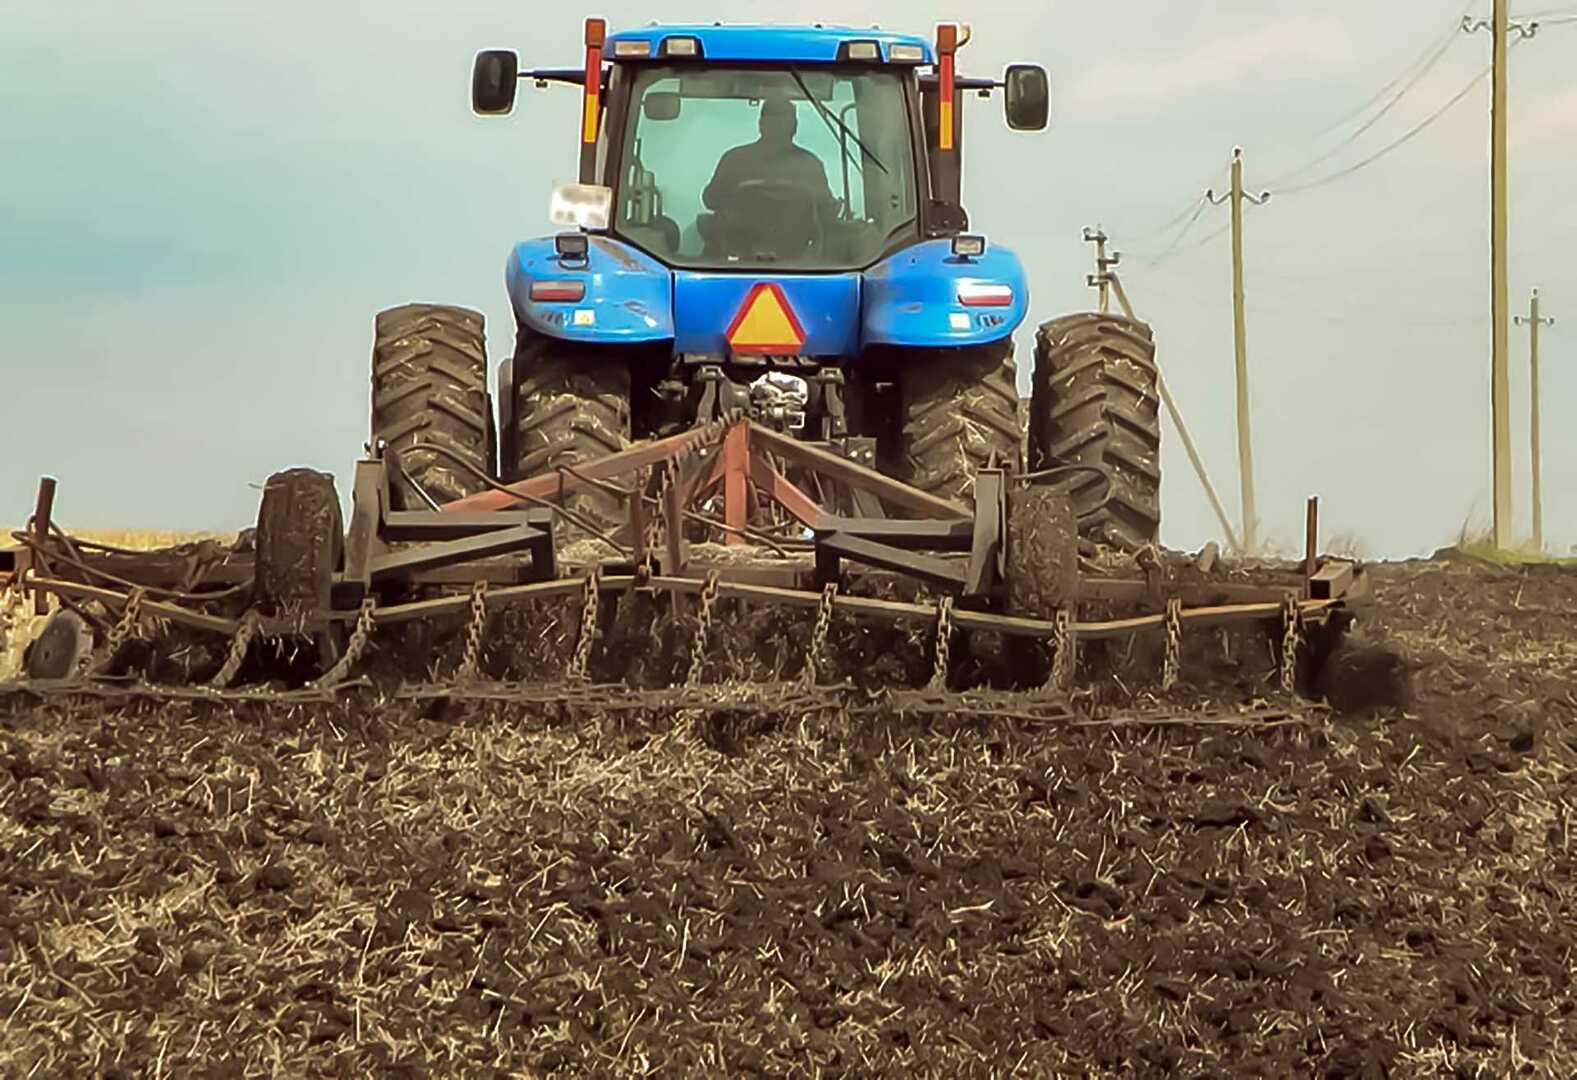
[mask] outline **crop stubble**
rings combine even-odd
[[[1312,714],[1308,723],[1250,728],[1038,725],[997,720],[805,717],[668,721],[573,717],[507,706],[348,700],[328,707],[0,699],[0,1069],[5,1075],[635,1075],[1510,1075],[1568,1076],[1577,1065],[1577,999],[1571,987],[1577,697],[1577,573],[1549,566],[1515,570],[1461,562],[1376,567],[1380,598],[1361,635],[1400,648],[1417,670],[1409,708]],[[1212,685],[1218,711],[1265,691],[1261,675]]]

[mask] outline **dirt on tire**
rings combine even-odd
[[[554,469],[617,452],[629,446],[631,434],[631,375],[628,366],[604,349],[574,344],[522,331],[514,360],[514,422],[511,434],[511,479],[521,479],[551,473]],[[624,503],[618,494],[590,485],[565,495],[564,506],[604,524],[622,520]]]
[[[967,501],[972,495],[975,474],[995,457],[999,465],[1017,465],[1022,437],[1012,338],[969,348],[905,350],[899,356],[899,381],[902,397],[902,443],[904,480],[916,487],[938,497]]]
[[[1293,721],[1243,720],[1263,704],[1264,682],[1218,685],[1207,700],[1173,702],[1175,722],[1077,725],[1029,720],[776,715],[683,722],[641,715],[567,717],[551,706],[402,703],[365,693],[328,706],[90,701],[0,696],[0,1075],[779,1076],[1052,1076],[1569,1077],[1577,1067],[1577,991],[1571,978],[1577,823],[1577,570],[1508,569],[1466,560],[1372,567],[1379,594],[1352,647],[1405,665],[1417,689],[1406,708],[1374,701]]]
[[[1077,523],[1067,494],[1049,487],[1013,485],[1008,494],[1008,541],[1006,551],[1006,577],[1009,584],[1008,609],[1012,614],[1045,619],[1076,602],[1080,568]]]
[[[341,506],[332,475],[299,467],[274,474],[266,481],[261,499],[256,536],[255,602],[263,613],[273,615],[329,609],[333,576],[339,568],[344,533]]]
[[[485,489],[485,484],[473,472],[438,452],[407,449],[418,443],[437,445],[488,477],[493,474],[495,433],[491,399],[487,390],[486,352],[483,315],[469,309],[427,304],[411,304],[383,311],[376,317],[372,367],[371,435],[402,452],[403,469],[438,502],[452,501]]]
[[[1158,375],[1152,331],[1145,324],[1116,315],[1090,313],[1068,316],[1043,324],[1038,332],[1029,422],[1029,467],[1032,471],[1071,465],[1098,466],[1108,478],[1093,473],[1069,485],[1084,536],[1096,544],[1116,551],[1135,552],[1157,541],[1160,518],[1160,433]]]

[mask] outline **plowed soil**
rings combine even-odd
[[[1447,562],[1377,567],[1378,600],[1332,694],[1338,710],[1309,709],[1300,721],[1233,726],[783,717],[736,725],[563,716],[502,705],[438,708],[358,698],[320,707],[103,702],[0,696],[0,1072],[8,1076],[1330,1076],[1570,1076],[1577,1071],[1577,997],[1572,978],[1577,901],[1571,834],[1577,779],[1577,571]],[[1212,713],[1238,709],[1266,689],[1252,680],[1214,701]]]

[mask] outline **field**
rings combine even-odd
[[[1091,1075],[1570,1076],[1577,1071],[1577,995],[1571,979],[1577,880],[1570,841],[1577,787],[1577,569],[1455,560],[1376,567],[1379,596],[1332,703],[1285,721],[1206,722],[1201,691],[1177,704],[1179,722],[1088,724],[815,716],[706,723],[576,718],[513,706],[403,705],[364,697],[313,707],[0,699],[0,1067],[5,1076]],[[1267,688],[1246,674],[1209,701],[1211,718],[1246,707]],[[1395,690],[1398,662],[1412,678],[1411,701],[1377,709],[1370,689]]]

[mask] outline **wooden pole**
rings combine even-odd
[[[1513,501],[1512,496],[1509,386],[1508,201],[1508,76],[1509,0],[1494,0],[1492,26],[1493,83],[1492,98],[1492,211],[1491,234],[1492,262],[1492,376],[1491,380],[1493,460],[1493,536],[1496,549],[1508,550],[1513,544]]]
[[[1541,327],[1553,325],[1555,319],[1541,316],[1540,291],[1536,287],[1531,293],[1529,314],[1525,319],[1519,316],[1516,321],[1530,327],[1530,430],[1531,500],[1534,548],[1540,552],[1544,550],[1542,499],[1541,407],[1540,394],[1540,353],[1539,348]]]
[[[1243,248],[1243,205],[1244,201],[1242,151],[1235,149],[1231,169],[1231,214],[1237,429],[1241,488],[1242,544],[1244,554],[1253,555],[1258,551],[1258,527],[1255,497],[1246,340],[1246,321]]]
[[[1539,344],[1540,318],[1538,289],[1533,289],[1530,305],[1530,396],[1531,490],[1533,539],[1535,550],[1541,552],[1544,548],[1541,477],[1541,453],[1539,375]]]

